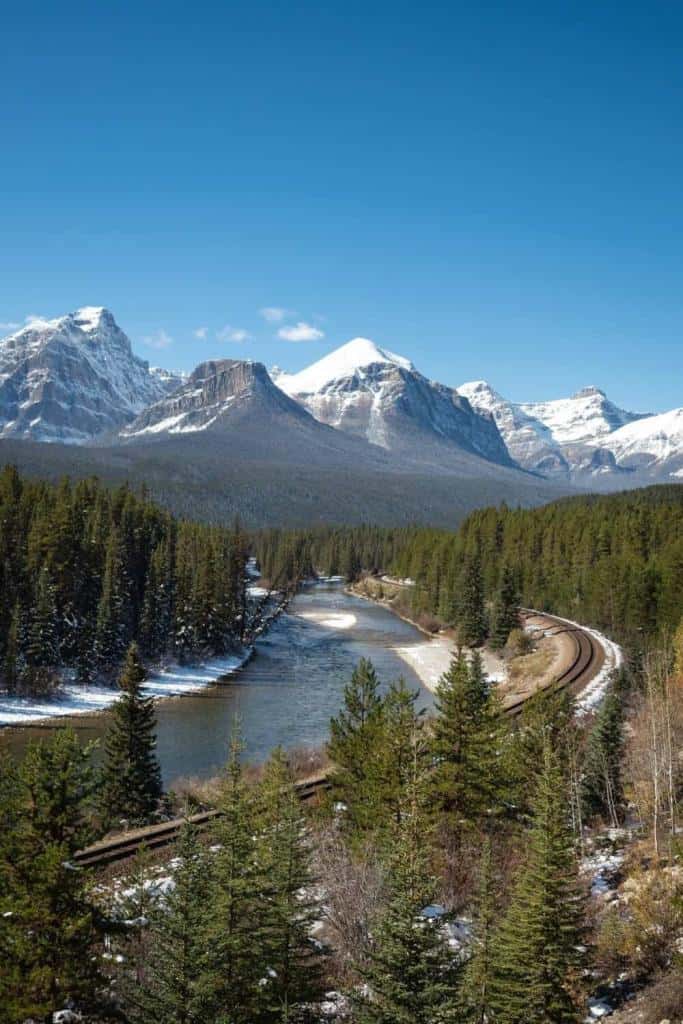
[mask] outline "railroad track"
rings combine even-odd
[[[175,819],[156,825],[144,827],[94,844],[76,853],[72,859],[74,863],[82,867],[102,867],[132,857],[143,847],[148,850],[154,850],[171,845],[176,841],[184,825],[191,824],[202,830],[208,828],[213,820],[222,815],[219,810],[213,809],[182,818]],[[294,785],[301,802],[312,802],[332,786],[326,773],[315,777],[298,782]]]
[[[183,826],[190,823],[201,829],[206,829],[221,812],[217,810],[210,810],[184,818],[135,830],[114,838],[101,841],[78,852],[73,859],[76,864],[85,867],[102,867],[134,856],[141,847],[152,850],[171,845],[176,841]],[[576,692],[584,687],[600,668],[602,650],[591,635],[583,629],[557,617],[524,609],[522,613],[527,619],[536,617],[548,624],[544,632],[553,629],[554,633],[565,633],[573,638],[574,656],[569,666],[556,678],[550,681],[544,689],[568,690]],[[322,774],[296,783],[296,791],[303,802],[315,801],[323,793],[331,788],[329,774]],[[514,717],[520,714],[532,694],[527,694],[504,706],[505,713]]]
[[[602,658],[602,649],[589,632],[578,626],[557,617],[525,609],[521,612],[525,618],[540,618],[551,625],[544,631],[547,635],[549,630],[554,627],[552,635],[565,634],[571,637],[574,645],[574,656],[569,666],[558,676],[550,681],[543,689],[553,689],[557,692],[566,690],[575,693],[582,689],[594,676],[599,669]],[[519,715],[532,694],[526,694],[517,700],[505,705],[505,712],[513,716]]]

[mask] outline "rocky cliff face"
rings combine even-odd
[[[265,418],[278,413],[299,419],[305,416],[300,407],[274,385],[265,367],[258,362],[225,359],[209,361],[199,364],[185,382],[171,394],[147,408],[131,423],[121,431],[121,438],[126,439],[161,437],[225,429],[246,414],[259,414]]]
[[[102,434],[117,430],[150,403],[157,400],[180,383],[176,375],[151,372],[147,363],[133,354],[129,340],[108,310],[100,307],[86,307],[54,320],[36,320],[0,342],[0,436],[73,444],[85,443]]]

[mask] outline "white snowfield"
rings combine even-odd
[[[357,337],[324,357],[320,360],[296,374],[277,372],[274,378],[279,388],[291,396],[313,394],[323,390],[328,384],[351,376],[369,366],[388,364],[395,365],[407,370],[413,370],[413,365],[409,360],[381,348],[369,339]]]
[[[23,725],[51,718],[98,712],[105,710],[117,700],[120,691],[115,687],[110,688],[100,685],[83,686],[76,683],[67,683],[55,697],[41,699],[5,696],[0,697],[0,725]],[[144,685],[145,694],[157,698],[175,697],[201,690],[223,678],[234,673],[245,664],[253,652],[248,648],[244,653],[209,659],[194,666],[171,665],[156,673],[150,674]]]
[[[643,454],[652,456],[653,460],[660,461],[678,454],[683,454],[683,408],[678,408],[670,411],[633,422],[620,428],[601,441],[601,446],[611,450],[619,462],[630,456]],[[683,470],[678,470],[670,475],[678,477],[683,476]]]

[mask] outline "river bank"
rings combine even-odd
[[[0,696],[0,726],[17,726],[40,723],[55,718],[60,719],[77,715],[87,715],[108,710],[119,697],[118,687],[99,684],[81,684],[66,681],[54,695],[46,697]],[[195,665],[182,665],[172,663],[149,675],[143,687],[144,695],[159,699],[177,697],[196,692],[231,676],[248,663],[254,653],[254,647],[250,646],[238,653],[204,660]]]
[[[395,647],[394,651],[415,673],[423,684],[432,692],[436,691],[440,679],[448,669],[457,652],[457,647],[455,638],[445,633],[434,633],[393,606],[390,601],[380,599],[351,586],[347,588],[347,592],[361,599],[388,610],[393,615],[418,630],[425,638],[423,643]],[[488,649],[482,649],[481,654],[485,672],[490,681],[495,684],[504,683],[507,678],[505,663],[501,657]]]

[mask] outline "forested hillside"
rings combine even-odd
[[[118,668],[132,639],[137,641],[145,658],[155,661],[168,654],[181,660],[205,652],[223,654],[239,641],[243,621],[245,538],[237,531],[180,521],[125,486],[112,491],[93,480],[53,485],[23,480],[13,467],[6,467],[0,475],[0,645],[1,684],[9,692],[48,690],[56,684],[61,670],[73,670],[81,681],[110,675]]]
[[[471,513],[457,532],[423,528],[383,529],[368,527],[306,531],[267,531],[257,537],[257,550],[265,575],[315,570],[327,574],[338,573],[352,579],[361,572],[386,573],[415,581],[409,600],[414,613],[427,613],[448,624],[460,624],[478,602],[491,619],[496,607],[513,590],[520,603],[573,618],[602,629],[634,645],[676,628],[683,614],[683,486],[673,485],[602,497],[576,497],[531,510],[489,508]]]

